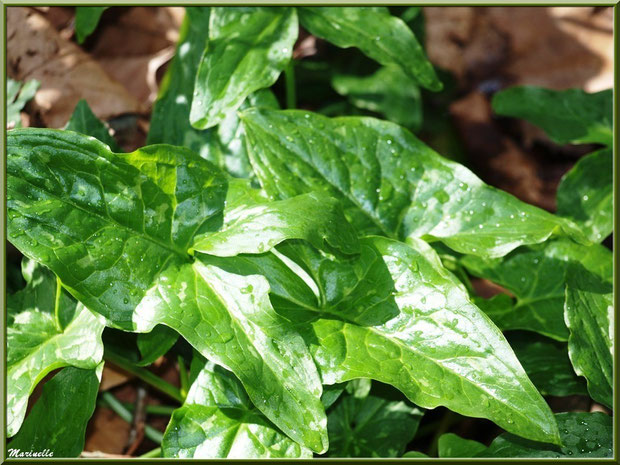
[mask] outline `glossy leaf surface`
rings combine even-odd
[[[614,324],[613,283],[587,271],[582,265],[572,264],[567,273],[566,298],[564,318],[570,331],[568,343],[569,356],[577,374],[584,376],[588,383],[588,390],[592,398],[613,409],[613,382]]]
[[[87,424],[95,409],[95,405],[98,392],[103,363],[98,368],[89,370],[71,367],[64,368],[44,385],[41,396],[33,406],[21,429],[9,444],[10,448],[25,451],[42,451],[47,449],[56,457],[77,457],[83,452]]]
[[[438,442],[438,454],[440,458],[461,458],[474,457],[487,449],[485,445],[477,441],[465,439],[453,433],[448,433],[440,436]]]
[[[108,145],[112,151],[121,152],[120,148],[114,139],[110,134],[108,127],[100,120],[95,116],[85,100],[81,99],[77,104],[65,128],[67,130],[76,132],[93,137]]]
[[[611,276],[612,270],[612,261],[611,252],[603,246],[595,245],[585,247],[567,240],[550,241],[540,246],[520,248],[502,259],[485,259],[471,256],[463,257],[461,262],[473,275],[488,279],[504,287],[516,296],[516,302],[513,306],[509,298],[503,297],[489,305],[482,305],[485,311],[502,330],[522,329],[536,332],[560,341],[567,341],[569,332],[564,322],[564,292],[567,268],[571,262],[579,262],[590,271],[602,277]]]
[[[596,242],[602,242],[613,230],[613,157],[611,149],[604,149],[588,155],[578,161],[575,165],[563,178],[558,187],[557,196],[557,214],[572,220],[580,225],[591,241]]]
[[[137,331],[146,332],[157,324],[164,324],[176,330],[205,357],[234,372],[243,384],[254,404],[293,439],[319,452],[327,449],[326,418],[320,399],[322,389],[319,376],[304,341],[272,308],[268,296],[269,286],[264,277],[255,275],[243,276],[231,274],[219,268],[196,261],[193,265],[186,264],[179,267],[168,267],[135,310],[134,319]]]
[[[160,85],[158,97],[154,104],[147,140],[148,144],[164,143],[184,146],[217,164],[216,160],[208,156],[208,145],[211,138],[210,131],[199,130],[192,127],[189,121],[189,116],[193,95],[195,76],[208,39],[210,11],[209,7],[187,7],[185,17],[179,33],[180,35],[175,54],[169,65]]]
[[[193,383],[183,406],[175,410],[163,438],[162,449],[163,457],[204,459],[211,458],[308,458],[312,456],[311,451],[293,441],[282,433],[253,406],[239,381],[230,372],[208,361],[204,366]]]
[[[268,194],[282,199],[319,189],[342,201],[347,216],[360,232],[378,232],[394,237],[404,238],[408,236],[441,241],[456,251],[475,255],[495,257],[504,255],[521,245],[539,243],[556,233],[567,233],[580,240],[585,240],[573,223],[521,202],[510,195],[486,185],[465,167],[441,157],[403,128],[392,123],[369,118],[346,117],[330,119],[317,114],[300,111],[278,111],[250,109],[243,112],[242,117],[246,129],[248,152],[257,177]]]
[[[245,136],[236,111],[230,111],[217,127],[204,130],[193,128],[189,121],[190,109],[193,97],[194,81],[208,36],[210,12],[209,7],[186,7],[186,16],[180,32],[180,36],[175,55],[162,81],[158,98],[154,106],[147,140],[148,144],[165,143],[187,147],[236,177],[250,177],[252,173],[244,142]],[[263,89],[249,95],[240,108],[256,106],[261,107],[278,108],[278,103],[271,91]]]
[[[58,284],[56,278],[50,271],[30,260],[25,260],[23,265],[24,277],[28,286],[8,298],[7,318],[8,322],[7,331],[7,436],[11,437],[19,430],[26,413],[28,398],[37,384],[50,372],[60,367],[71,366],[87,369],[96,367],[100,362],[103,355],[103,347],[101,336],[104,325],[102,319],[96,316],[81,304],[77,304]]]
[[[74,133],[45,130],[13,131],[9,137],[9,239],[25,253],[43,262],[57,273],[76,297],[106,317],[114,326],[139,332],[150,332],[157,324],[165,324],[178,332],[203,355],[230,369],[240,378],[252,400],[270,419],[295,439],[320,452],[327,447],[326,419],[320,399],[321,391],[319,376],[302,339],[274,314],[267,296],[268,286],[262,277],[246,278],[220,274],[216,268],[191,263],[187,250],[195,232],[222,212],[227,186],[226,179],[213,165],[184,149],[164,145],[147,147],[130,154],[114,154],[98,141]],[[67,228],[68,224],[80,224],[75,228]]]
[[[187,147],[236,177],[250,177],[251,169],[245,148],[243,128],[235,111],[229,112],[216,128],[202,130],[192,127],[189,120],[195,78],[205,45],[208,38],[210,11],[209,7],[186,7],[186,16],[180,32],[180,37],[175,54],[161,83],[158,98],[154,105],[147,141],[148,144],[165,143]],[[240,107],[261,106],[279,108],[276,99],[269,90],[264,89],[249,96]]]
[[[541,458],[584,459],[611,458],[613,454],[613,432],[612,417],[602,413],[583,413],[572,412],[555,414],[559,428],[562,442],[562,447],[532,441],[507,433],[502,434],[495,439],[489,447],[476,441],[467,440],[453,434],[445,434],[440,437],[439,444],[439,457],[467,458],[471,457],[488,458]]]
[[[494,440],[488,449],[477,456],[479,457],[526,458],[534,457],[539,458],[611,458],[613,443],[613,426],[611,417],[602,413],[571,413],[555,414],[557,421],[563,446],[559,448],[523,439],[510,434],[503,434]]]
[[[245,182],[230,183],[222,227],[216,231],[196,235],[192,247],[195,251],[218,256],[231,256],[243,253],[262,253],[270,250],[282,241],[290,239],[304,239],[320,249],[330,246],[344,253],[355,253],[360,251],[356,233],[346,220],[338,201],[321,193],[310,193],[279,201],[271,202],[261,196],[260,192],[250,188]]]
[[[567,345],[532,333],[519,332],[509,334],[508,339],[511,346],[532,382],[543,395],[561,396],[580,395],[587,395],[586,387],[583,378],[578,377],[575,373],[569,359]]]
[[[294,7],[213,7],[211,11],[208,43],[198,68],[191,107],[190,120],[193,126],[199,129],[204,129],[215,125],[224,119],[228,113],[237,109],[250,94],[258,90],[272,85],[291,58],[293,48],[298,32],[297,14]]]
[[[303,27],[316,36],[343,48],[356,47],[369,57],[383,65],[397,65],[422,86],[431,90],[441,90],[442,84],[436,77],[433,67],[426,57],[423,49],[413,33],[401,19],[391,15],[386,7],[299,7],[300,21]]]
[[[151,364],[164,355],[172,348],[178,339],[179,335],[176,331],[169,327],[162,325],[158,325],[153,328],[153,330],[147,333],[138,333],[136,340],[137,346],[142,357],[140,361],[136,363],[139,366],[146,366]]]
[[[422,102],[419,87],[400,67],[393,65],[383,67],[371,75],[365,76],[338,74],[332,78],[332,87],[341,95],[347,97],[352,104],[359,108],[379,113],[391,121],[413,129],[418,129],[422,122]]]
[[[304,280],[299,272],[285,274],[286,265],[251,257],[234,257],[222,265],[231,271],[242,272],[248,261],[269,279],[272,292],[271,300],[278,312],[296,324],[311,350],[325,384],[334,384],[357,378],[370,378],[395,386],[417,405],[428,409],[442,405],[465,415],[489,418],[508,430],[545,441],[557,441],[557,433],[551,412],[525,374],[501,333],[480,310],[471,303],[465,290],[451,274],[444,269],[432,248],[418,240],[413,246],[389,239],[376,237],[362,240],[361,257],[342,260],[319,255],[308,249],[284,245],[280,251],[303,266],[306,273],[315,279],[320,290],[320,305],[310,288],[304,293],[294,291],[304,286]]]
[[[168,266],[188,261],[187,249],[196,231],[213,216],[221,214],[226,192],[226,179],[214,166],[185,149],[168,146],[149,146],[129,154],[115,154],[93,138],[69,132],[40,129],[13,130],[8,136],[8,238],[24,254],[46,265],[59,276],[70,292],[90,309],[102,314],[114,325],[123,329],[133,329],[132,312],[161,271]]]
[[[398,457],[402,455],[408,442],[414,437],[423,414],[422,411],[403,402],[391,401],[371,395],[359,399],[350,394],[342,398],[330,413],[328,417],[328,429],[330,442],[329,457]]]
[[[108,7],[102,6],[85,7],[76,7],[75,22],[75,31],[78,43],[82,44],[88,36],[93,33],[96,28],[103,13]]]
[[[501,115],[522,118],[527,120],[543,129],[551,139],[560,144],[571,143],[598,143],[611,146],[613,142],[613,93],[612,89],[590,94],[578,89],[571,89],[559,91],[533,86],[520,86],[507,89],[494,95],[492,104],[495,112]]]

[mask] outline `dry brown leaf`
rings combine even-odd
[[[427,46],[429,58],[438,66],[451,72],[458,78],[462,87],[467,87],[467,81],[481,81],[487,79],[499,79],[515,84],[531,84],[557,89],[577,87],[592,91],[613,87],[613,12],[611,8],[576,7],[425,7]]]
[[[102,374],[102,377],[99,389],[101,391],[106,391],[113,388],[123,384],[133,378],[133,376],[111,364],[105,364]]]
[[[150,108],[158,93],[157,71],[172,58],[178,38],[178,31],[184,15],[184,9],[177,7],[158,8],[154,7],[133,7],[131,8],[110,8],[107,13],[113,20],[102,23],[98,29],[90,48],[92,56],[105,70],[108,74],[123,85],[146,108]]]
[[[487,182],[509,192],[524,201],[552,211],[555,209],[555,190],[563,171],[555,172],[548,180],[541,177],[542,168],[538,160],[530,153],[521,149],[515,142],[502,131],[492,117],[492,110],[488,98],[481,92],[474,91],[449,105],[450,113],[468,152],[476,155],[471,159],[475,171]]]
[[[13,79],[21,80],[36,79],[42,83],[34,99],[34,105],[45,125],[49,127],[59,128],[65,125],[79,99],[85,99],[99,118],[106,119],[126,113],[138,113],[142,111],[140,103],[125,90],[123,86],[109,78],[100,66],[76,45],[62,38],[46,19],[34,10],[20,7],[7,7],[7,72]]]
[[[85,451],[94,451],[100,453],[121,455],[123,452],[131,426],[110,409],[105,407],[98,407],[89,421],[86,434]]]

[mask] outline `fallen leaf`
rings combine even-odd
[[[114,20],[101,24],[90,48],[91,55],[104,69],[112,77],[123,85],[146,108],[150,108],[157,95],[158,87],[157,78],[159,69],[171,59],[174,53],[180,27],[184,14],[184,9],[177,7],[134,7],[130,8],[111,8],[108,14],[112,16],[116,13]]]
[[[60,128],[65,125],[78,101],[82,98],[86,100],[93,111],[100,118],[105,120],[124,113],[140,113],[142,108],[139,102],[127,92],[123,86],[109,78],[100,66],[75,44],[62,38],[46,19],[34,10],[21,7],[7,7],[7,73],[13,78],[21,81],[35,79],[41,81],[41,86],[34,99],[34,106],[46,127]]]
[[[423,9],[425,16],[427,53],[434,64],[454,74],[463,88],[473,81],[478,82],[491,79],[507,81],[513,84],[530,84],[556,89],[576,87],[592,92],[613,87],[613,8],[581,7],[461,7],[457,8],[427,7]]]

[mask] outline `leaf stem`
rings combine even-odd
[[[171,416],[174,411],[177,407],[162,405],[145,405],[145,412],[148,414],[167,416]],[[130,411],[133,412],[134,408],[134,404],[127,402],[122,402],[123,406]]]
[[[128,360],[112,352],[107,352],[105,355],[105,360],[134,375],[161,392],[176,400],[182,404],[184,400],[179,389],[165,381],[151,372],[143,368],[136,366]]]
[[[125,421],[131,424],[133,420],[133,415],[110,391],[101,392],[101,397],[107,406],[111,409],[120,417]],[[145,425],[144,433],[146,437],[158,444],[161,444],[163,437],[163,433],[148,425]]]
[[[58,332],[62,332],[63,329],[60,320],[60,314],[59,316],[60,308],[60,301],[62,289],[62,285],[60,279],[61,278],[56,277],[56,286],[55,303],[54,308],[55,322]]]
[[[162,456],[162,451],[161,447],[159,447],[147,452],[144,454],[139,457],[141,458],[158,458]]]
[[[180,388],[180,393],[184,401],[187,396],[189,389],[189,376],[181,355],[178,355],[178,363],[180,383],[181,387]]]
[[[286,105],[288,109],[293,109],[297,107],[296,94],[295,79],[294,60],[291,58],[285,69],[285,75],[286,97]]]

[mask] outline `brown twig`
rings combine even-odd
[[[145,423],[146,417],[146,398],[147,390],[141,385],[139,385],[136,390],[136,398],[132,426],[128,438],[127,446],[125,452],[128,455],[133,455],[141,443],[144,438]]]

